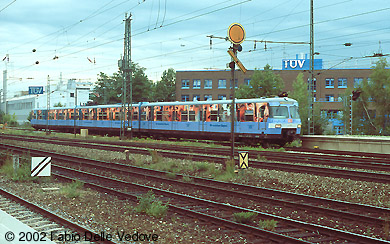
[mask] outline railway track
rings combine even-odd
[[[145,178],[167,182],[174,185],[178,185],[183,184],[190,188],[197,187],[206,191],[212,191],[229,196],[257,201],[267,202],[277,205],[287,205],[294,208],[302,209],[334,215],[339,215],[339,217],[353,219],[358,222],[363,221],[372,224],[383,224],[383,219],[379,218],[378,214],[390,213],[389,209],[379,208],[365,205],[353,204],[325,199],[290,193],[263,188],[243,185],[220,182],[196,177],[192,177],[194,183],[187,183],[162,177],[166,172],[144,169],[132,166],[114,163],[109,163],[58,154],[55,158],[60,158],[59,160],[78,165],[82,162],[83,168],[91,167],[96,169],[100,172],[121,173],[132,177]],[[222,216],[232,216],[232,213],[240,210],[245,211],[254,212],[264,218],[277,220],[280,225],[278,231],[285,234],[287,233],[293,237],[302,238],[311,242],[324,242],[344,239],[348,241],[358,241],[359,243],[382,242],[371,238],[363,241],[364,238],[359,235],[332,229],[328,227],[322,227],[297,221],[291,221],[284,218],[246,208],[240,207],[220,205],[213,205],[211,212],[215,212],[216,206],[226,209],[227,213],[222,213]],[[135,187],[131,192],[135,192],[137,197],[140,191],[145,192],[150,189],[162,195],[171,202],[172,198],[183,198],[182,194],[156,188],[114,179],[57,165],[55,167],[56,171],[61,172],[57,177],[73,177],[79,174],[79,179],[89,184],[93,187],[100,182],[110,182],[110,184],[103,187],[122,189],[123,185]],[[203,202],[198,205],[190,204],[190,209],[210,209],[204,201]],[[179,205],[189,206],[187,202],[179,203]],[[36,150],[32,150],[31,154],[40,153]],[[190,201],[200,202],[201,201],[197,198]],[[317,236],[314,232],[321,233],[321,237]],[[329,208],[329,206],[338,206],[335,208]],[[231,221],[231,219],[225,217],[225,220]],[[306,232],[298,231],[303,228]],[[246,229],[241,231],[247,232],[250,230]],[[363,212],[367,215],[357,214]],[[46,152],[39,152],[45,154],[46,156]],[[177,197],[177,193],[181,196]]]
[[[100,235],[96,232],[64,218],[52,212],[24,199],[1,188],[0,189],[0,209],[32,228],[40,234],[40,237],[45,237],[56,243],[75,243],[79,244],[96,243],[88,240],[88,235]],[[65,233],[75,236],[80,235],[80,240],[71,241],[71,240],[63,241]],[[108,241],[104,243],[114,243],[116,242]],[[19,230],[12,230],[15,232]]]
[[[383,183],[390,183],[390,173],[357,171],[343,168],[332,168],[319,166],[307,165],[308,164],[327,164],[340,167],[357,168],[361,168],[373,170],[390,171],[390,164],[389,160],[379,159],[370,159],[354,157],[345,157],[340,160],[335,156],[332,155],[324,160],[322,155],[314,155],[291,153],[279,152],[257,151],[251,150],[249,153],[251,158],[257,158],[262,160],[250,159],[250,167],[267,169],[280,170],[291,172],[305,173],[325,176]],[[205,161],[217,163],[225,163],[230,152],[227,148],[220,147],[216,148],[185,146],[179,146],[153,143],[155,144],[132,142],[116,142],[110,143],[99,141],[90,141],[63,139],[55,138],[29,137],[0,135],[0,138],[14,140],[47,143],[104,150],[123,152],[127,150],[129,153],[150,155],[150,150],[159,150],[158,152],[161,156],[165,157],[181,159],[189,159],[199,161]],[[275,162],[269,160],[278,160],[284,162]],[[295,163],[304,163],[304,165]],[[285,163],[287,161],[293,163]]]

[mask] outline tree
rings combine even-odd
[[[55,104],[54,103],[53,107],[62,107],[64,106],[60,103],[62,102],[59,102]]]
[[[366,99],[372,101],[376,111],[376,114],[374,122],[379,134],[390,134],[390,127],[389,129],[390,121],[389,117],[390,115],[390,70],[386,68],[390,67],[389,66],[385,58],[380,58],[373,67],[373,71],[370,76],[370,80],[364,80],[361,87],[362,92],[361,96],[368,98]]]
[[[281,77],[273,72],[271,66],[267,64],[263,71],[255,70],[251,78],[249,86],[243,85],[238,88],[236,92],[236,98],[250,98],[269,97],[273,95],[277,95],[281,93],[284,87],[284,83]]]
[[[161,77],[161,80],[156,83],[153,90],[154,91],[153,98],[154,101],[174,101],[175,99],[175,94],[176,86],[175,88],[176,78],[176,73],[174,69],[173,68],[169,68],[169,69],[164,71]]]
[[[123,73],[120,69],[119,72],[114,73],[111,77],[101,72],[98,76],[98,81],[91,95],[93,102],[97,104],[112,104],[121,103],[122,99]],[[150,81],[145,73],[145,68],[139,66],[138,64],[132,63],[130,68],[133,70],[132,75],[132,97],[133,103],[148,101],[150,99],[151,95],[152,82]],[[127,94],[129,94],[130,90],[128,86],[127,90]]]
[[[293,91],[289,92],[291,94],[288,96],[298,101],[299,109],[298,109],[301,121],[301,134],[308,134],[308,128],[309,106],[309,96],[308,87],[307,83],[303,79],[303,74],[300,72],[293,83]],[[325,128],[328,124],[327,119],[321,116],[320,108],[320,104],[314,104],[314,108],[313,112],[314,116],[314,134],[323,134]]]

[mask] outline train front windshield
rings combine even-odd
[[[280,119],[284,119],[289,118],[288,108],[285,106],[270,106],[269,109],[269,118]]]
[[[289,107],[290,109],[291,118],[293,119],[297,119],[301,118],[299,116],[298,110],[298,106],[294,105],[295,106],[291,106]]]

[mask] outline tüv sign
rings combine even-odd
[[[43,94],[43,86],[30,86],[29,88],[29,92],[30,96],[32,94],[34,95],[39,94]]]
[[[283,59],[282,62],[282,70],[309,70],[310,68],[310,59]],[[314,69],[318,70],[322,69],[322,59],[314,59]]]

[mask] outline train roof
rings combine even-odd
[[[186,105],[195,105],[218,104],[230,104],[233,100],[211,100],[207,101],[191,101],[185,102],[181,101],[167,102],[144,102],[132,105],[135,107],[140,106],[163,106]],[[235,103],[270,103],[287,102],[291,102],[296,103],[297,101],[291,98],[285,97],[276,97],[270,98],[260,97],[262,98],[248,99],[235,99]],[[108,105],[104,105],[82,106],[78,106],[75,108],[104,108],[121,107],[121,104],[112,104]],[[73,109],[76,107],[53,107],[49,109]],[[37,108],[33,110],[46,110],[46,108]]]

